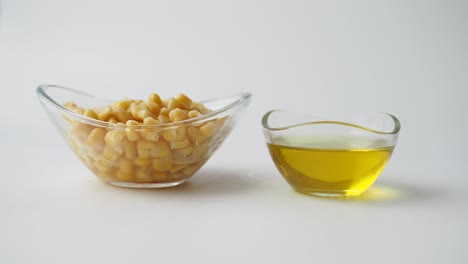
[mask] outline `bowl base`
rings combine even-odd
[[[314,196],[325,197],[333,198],[346,197],[353,197],[358,196],[363,193],[363,191],[357,190],[333,190],[313,189],[302,189],[294,188],[295,191],[300,193],[303,194]]]
[[[173,182],[159,183],[140,183],[120,182],[113,181],[105,182],[106,183],[115,186],[119,187],[134,188],[150,189],[159,188],[164,188],[173,187],[181,184],[187,181],[189,179],[185,179]]]

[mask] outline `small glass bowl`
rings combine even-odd
[[[37,95],[46,113],[59,132],[77,156],[101,181],[115,186],[139,188],[155,188],[175,186],[184,182],[197,172],[220,146],[233,129],[240,114],[250,103],[252,94],[248,93],[241,93],[224,98],[201,101],[211,112],[192,119],[160,125],[146,125],[130,126],[102,121],[90,118],[65,108],[62,104],[72,101],[81,107],[90,108],[100,107],[113,104],[111,100],[97,98],[92,95],[64,87],[52,85],[42,85],[37,88]],[[196,135],[199,128],[205,125],[212,129],[212,134],[201,138]],[[164,133],[175,133],[178,141],[167,141],[160,135]],[[128,133],[136,134],[138,139],[129,140]],[[185,140],[184,145],[179,143]]]
[[[367,190],[379,176],[389,160],[396,145],[400,127],[399,119],[390,114],[371,114],[331,116],[310,116],[283,110],[273,110],[266,113],[262,119],[263,131],[270,154],[277,168],[288,183],[298,192],[320,196],[357,196]]]

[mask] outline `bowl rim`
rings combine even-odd
[[[279,112],[290,112],[289,110],[281,109],[274,109],[265,113],[261,119],[261,123],[264,129],[270,131],[280,131],[287,130],[293,128],[302,126],[317,125],[330,124],[346,126],[368,131],[374,133],[384,135],[397,135],[401,128],[400,122],[397,117],[391,114],[382,112],[377,112],[373,114],[379,114],[385,116],[390,117],[394,123],[394,128],[390,131],[382,131],[355,124],[351,123],[334,120],[322,120],[307,122],[300,123],[291,125],[278,127],[271,127],[268,121],[270,116],[274,113]],[[349,113],[346,115],[354,115]]]
[[[111,127],[117,129],[124,129],[128,127],[135,128],[163,128],[172,127],[176,125],[185,125],[208,119],[241,105],[250,103],[253,94],[249,92],[244,92],[232,94],[232,95],[220,98],[212,98],[205,100],[199,101],[199,103],[205,104],[221,100],[235,99],[233,102],[220,108],[194,118],[192,118],[180,121],[162,124],[151,125],[145,124],[132,125],[130,126],[125,124],[111,123],[111,122],[94,119],[75,112],[65,107],[52,98],[46,91],[49,88],[65,90],[69,92],[80,94],[84,96],[95,98],[99,98],[94,95],[74,89],[58,85],[50,84],[41,84],[36,89],[36,93],[40,100],[47,103],[62,112],[82,122],[102,127]]]

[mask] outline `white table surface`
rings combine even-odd
[[[322,1],[195,1],[103,1],[39,1],[3,0],[0,5],[0,62],[1,116],[0,263],[374,263],[468,263],[468,241],[467,115],[468,60],[468,5],[461,1]],[[156,91],[167,97],[183,91],[199,100],[249,90],[255,95],[252,103],[234,131],[216,154],[190,181],[178,187],[156,190],[137,190],[113,187],[101,183],[73,155],[61,140],[38,104],[34,89],[41,83],[55,83],[101,95],[140,97]],[[273,165],[264,143],[260,123],[261,115],[271,108],[288,108],[300,111],[376,111],[393,113],[401,119],[402,127],[399,143],[390,163],[374,186],[359,199],[346,200],[317,198],[296,193],[287,185]]]

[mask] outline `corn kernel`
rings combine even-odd
[[[183,169],[189,165],[187,164],[172,164],[172,165],[169,171],[170,173],[174,173],[179,171]]]
[[[149,158],[138,158],[134,159],[134,164],[137,166],[142,167],[146,167],[151,166],[152,162],[153,161]]]
[[[181,106],[179,102],[173,98],[170,98],[166,100],[165,103],[168,109],[171,110],[178,108],[182,107]]]
[[[77,107],[76,103],[74,101],[70,101],[65,103],[64,102],[63,106],[68,109],[71,110],[76,107]]]
[[[121,155],[123,153],[120,153],[114,150],[111,146],[107,145],[104,148],[103,157],[108,160],[113,162],[117,160]]]
[[[139,111],[138,111],[136,115],[136,119],[141,121],[145,119],[147,117],[151,117],[155,118],[155,117],[151,112],[151,111],[147,109],[143,109]]]
[[[188,112],[188,117],[191,118],[195,118],[200,116],[202,114],[198,111],[196,110],[192,110]]]
[[[136,158],[137,156],[137,150],[136,146],[134,142],[128,140],[124,140],[123,142],[124,154],[126,158],[132,160]]]
[[[87,141],[88,136],[92,130],[93,128],[92,126],[84,124],[78,123],[76,124],[74,124],[70,129],[70,133],[75,140],[79,142],[78,143],[82,144]]]
[[[155,116],[157,116],[159,113],[161,108],[159,104],[150,102],[149,104],[148,102],[148,110]]]
[[[156,103],[161,106],[162,104],[162,102],[160,97],[157,93],[153,93],[149,95],[148,101],[154,103]]]
[[[132,119],[132,118],[131,114],[121,107],[118,107],[113,110],[113,115],[116,120],[120,122],[126,123],[127,121]]]
[[[198,128],[194,127],[188,127],[187,130],[187,135],[189,139],[193,144],[198,145],[202,144],[206,141],[206,137],[202,135]]]
[[[148,183],[153,181],[153,178],[150,171],[146,168],[137,168],[136,172],[135,173],[135,179],[137,182],[144,183]]]
[[[107,145],[112,147],[115,151],[121,154],[124,152],[123,141],[126,135],[126,132],[123,130],[114,130],[108,132],[105,137],[105,141]]]
[[[108,131],[102,128],[94,128],[90,133],[88,136],[87,141],[88,145],[92,146],[94,150],[100,152],[104,147],[104,138],[107,132]]]
[[[222,128],[225,124],[229,117],[230,116],[225,116],[220,118],[219,118],[215,120],[215,124],[218,128]]]
[[[164,107],[160,109],[159,115],[168,116],[171,110],[169,109],[170,108]]]
[[[118,108],[123,108],[121,109],[127,110],[129,107],[134,101],[135,100],[127,99],[123,99],[123,100],[116,102],[112,104],[112,109],[114,110]]]
[[[182,149],[188,147],[190,145],[190,141],[189,140],[185,138],[184,140],[178,141],[171,141],[170,143],[171,149]]]
[[[97,113],[97,116],[99,120],[105,121],[109,120],[109,119],[112,115],[112,109],[108,106],[107,106],[102,109],[102,110]]]
[[[152,160],[153,169],[156,171],[168,171],[171,167],[172,164],[171,163],[168,158],[157,158]]]
[[[188,119],[188,115],[186,110],[183,110],[179,108],[176,108],[171,111],[170,111],[169,115],[169,119],[173,122],[177,122],[182,121]]]
[[[130,160],[124,157],[123,156],[120,160],[119,167],[120,171],[129,174],[131,174],[133,170],[133,162]]]
[[[149,129],[144,129],[141,133],[142,137],[150,141],[158,141],[159,139],[159,134],[157,129],[155,128],[147,128]],[[162,123],[160,121],[155,119],[152,117],[148,117],[144,119],[143,122],[146,125],[158,125]]]
[[[175,98],[180,105],[182,109],[188,110],[190,109],[192,105],[192,101],[189,97],[182,93],[181,93]]]
[[[94,172],[103,180],[108,181],[110,181],[112,179],[115,173],[113,170],[109,171],[106,172],[97,170],[97,171]]]
[[[143,114],[142,110],[146,110],[149,112],[148,108],[146,104],[147,103],[135,101],[129,106],[128,111],[135,120],[142,121],[144,118],[139,117],[139,113],[141,112],[140,116],[141,115]]]
[[[131,127],[133,126],[137,126],[139,123],[137,121],[133,120],[130,120],[126,122],[126,124],[128,127],[126,130],[126,134],[128,139],[131,141],[137,141],[139,137],[139,134],[137,130]]]
[[[203,145],[198,145],[193,147],[193,154],[192,154],[194,161],[198,161],[206,157],[207,153],[208,155],[209,148],[207,144],[201,144]]]
[[[177,164],[184,163],[188,163],[194,161],[192,156],[191,155],[193,152],[193,147],[189,146],[188,147],[180,149],[173,150],[171,154],[171,160],[175,163],[179,163]]]
[[[109,172],[113,170],[112,164],[109,163],[104,160],[99,160],[101,161],[96,161],[93,163],[96,168],[100,171],[105,172]]]
[[[170,141],[175,141],[177,137],[177,133],[175,129],[166,129],[161,132],[162,137],[167,141],[172,142]]]
[[[117,176],[120,180],[127,181],[133,181],[134,179],[133,175],[131,173],[127,173],[123,171],[119,171],[117,172]]]
[[[159,115],[158,118],[158,119],[160,122],[166,124],[164,123],[169,123],[170,121],[169,117],[163,115]]]
[[[91,109],[88,109],[84,111],[84,115],[90,118],[97,119],[98,119],[98,117],[95,111]]]
[[[158,158],[169,157],[171,152],[170,151],[170,146],[168,142],[163,139],[161,139],[156,142],[151,142],[154,143],[153,148],[149,150],[149,155],[153,158]]]
[[[169,174],[167,172],[163,172],[155,171],[152,176],[153,176],[154,180],[161,182],[163,181],[167,181],[169,178]]]
[[[202,125],[199,129],[199,130],[204,137],[208,138],[215,134],[217,129],[213,121],[212,121]]]
[[[182,170],[183,174],[187,175],[188,176],[189,176],[195,173],[199,168],[198,166],[194,165],[189,165],[183,169]]]
[[[149,141],[141,139],[137,141],[137,149],[138,157],[143,158],[149,158],[150,156],[150,151],[154,149],[156,145],[156,142]]]

